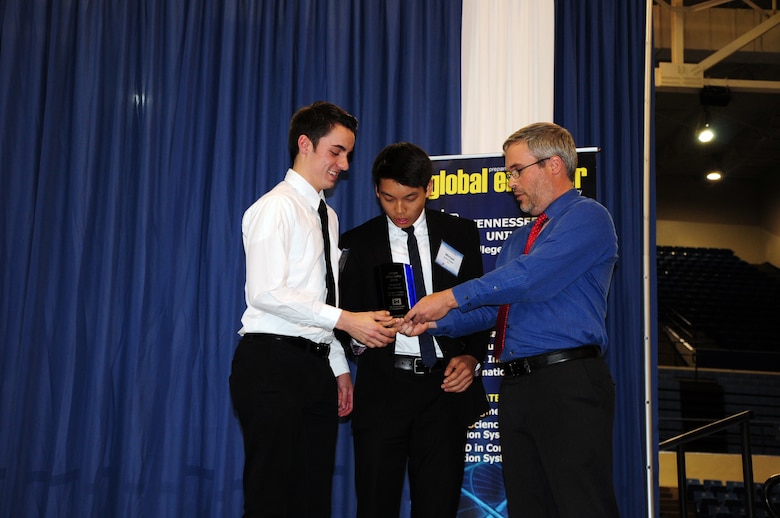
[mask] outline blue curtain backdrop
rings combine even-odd
[[[460,152],[460,3],[449,0],[308,0],[280,1],[220,0],[0,0],[0,216],[3,230],[0,275],[0,516],[215,516],[240,515],[242,450],[239,428],[230,408],[227,380],[243,303],[244,272],[239,220],[245,208],[280,180],[289,162],[285,136],[290,115],[298,107],[321,98],[341,104],[361,120],[354,163],[331,197],[345,230],[378,213],[369,178],[371,159],[387,142],[413,140],[434,155]],[[643,1],[557,0],[557,121],[571,128],[579,145],[601,145],[599,172],[604,201],[615,216],[621,240],[621,258],[611,300],[610,334],[616,346],[610,360],[618,385],[616,477],[624,516],[642,516],[644,484],[641,303],[641,111]],[[347,424],[343,426],[335,483],[334,517],[354,513]]]
[[[598,198],[607,206],[615,221],[620,249],[608,306],[608,334],[612,343],[607,356],[616,386],[615,446],[614,477],[622,517],[646,517],[649,497],[645,488],[647,472],[645,464],[645,397],[643,312],[645,307],[642,289],[643,233],[644,49],[646,4],[644,0],[619,1],[607,0],[556,0],[555,96],[554,117],[556,122],[568,128],[579,146],[600,146],[602,150],[598,156]],[[653,408],[655,409],[656,345],[652,343]],[[652,440],[657,454],[657,427],[653,426]]]
[[[434,154],[460,151],[460,3],[447,0],[421,2],[180,0],[114,1],[3,0],[0,4],[0,158],[2,181],[2,351],[0,417],[0,516],[240,516],[242,442],[230,405],[227,379],[243,306],[244,269],[239,220],[244,209],[281,179],[289,163],[286,141],[288,122],[295,108],[321,98],[337,102],[361,120],[354,164],[332,200],[346,229],[378,213],[369,181],[372,157],[387,143],[403,139],[416,142]],[[336,503],[347,506],[352,491],[346,454],[341,453],[337,483],[344,495]]]

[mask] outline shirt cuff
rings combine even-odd
[[[478,301],[476,294],[470,288],[472,283],[468,281],[452,288],[453,295],[458,305],[458,309],[462,312],[467,312],[482,306]]]
[[[323,303],[322,308],[319,313],[319,316],[322,320],[322,327],[327,328],[331,330],[335,329],[337,323],[342,313],[342,309],[332,306]]]
[[[345,354],[344,350],[339,341],[335,340],[331,345],[329,355],[328,357],[329,363],[335,377],[337,377],[343,374],[350,372],[349,366]]]
[[[351,350],[354,355],[357,356],[363,353],[367,348],[368,347],[353,338],[351,338],[350,345]]]
[[[428,333],[434,336],[452,336],[452,330],[449,323],[453,320],[453,315],[458,313],[458,308],[449,311],[450,312],[441,319],[436,321],[436,328],[428,329],[427,333]]]

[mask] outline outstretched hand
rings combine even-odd
[[[398,328],[398,332],[407,336],[412,337],[418,336],[430,329],[433,329],[437,327],[435,322],[427,322],[416,324],[411,322],[407,322],[402,320]]]
[[[405,322],[417,325],[435,321],[444,317],[450,310],[459,307],[451,289],[448,289],[443,291],[430,294],[420,299],[408,313],[404,317]]]
[[[399,326],[403,321],[403,319],[391,317],[389,311],[373,311],[356,313],[344,310],[341,315],[335,327],[345,331],[354,339],[368,347],[373,348],[386,346],[394,341]]]

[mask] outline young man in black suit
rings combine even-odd
[[[413,517],[454,517],[457,513],[463,476],[467,427],[489,410],[481,379],[476,376],[486,352],[487,331],[459,338],[438,337],[432,342],[437,357],[424,358],[425,338],[396,335],[396,343],[384,348],[365,348],[353,338],[349,346],[359,355],[352,422],[355,453],[355,472],[359,517],[395,517],[399,516],[405,471],[408,467]],[[425,208],[426,197],[430,194],[433,166],[426,152],[411,143],[397,143],[384,148],[376,157],[372,170],[377,198],[385,213],[340,236],[340,246],[346,253],[341,279],[341,305],[346,311],[385,310],[380,284],[379,266],[392,262],[414,264],[411,231],[417,244],[427,293],[446,289],[466,280],[481,276],[483,271],[478,230],[474,222]],[[418,299],[424,295],[418,285]]]

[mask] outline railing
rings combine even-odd
[[[742,440],[742,456],[743,478],[745,492],[746,518],[755,518],[754,509],[754,490],[752,460],[749,422],[753,413],[750,409],[684,433],[680,435],[664,441],[659,444],[659,450],[665,451],[675,449],[677,456],[677,468],[679,495],[680,518],[685,518],[687,514],[687,494],[685,456],[685,445],[693,441],[713,434],[735,425],[740,425]]]
[[[773,500],[772,496],[776,487],[780,487],[780,474],[771,475],[764,484],[764,501],[767,508],[773,518],[780,518],[780,508],[778,508],[778,504]]]
[[[668,322],[669,327],[684,341],[695,347],[708,346],[717,346],[716,341],[714,341],[706,330],[702,330],[700,325],[695,324],[679,310],[674,307],[669,307],[663,315],[663,319]]]

